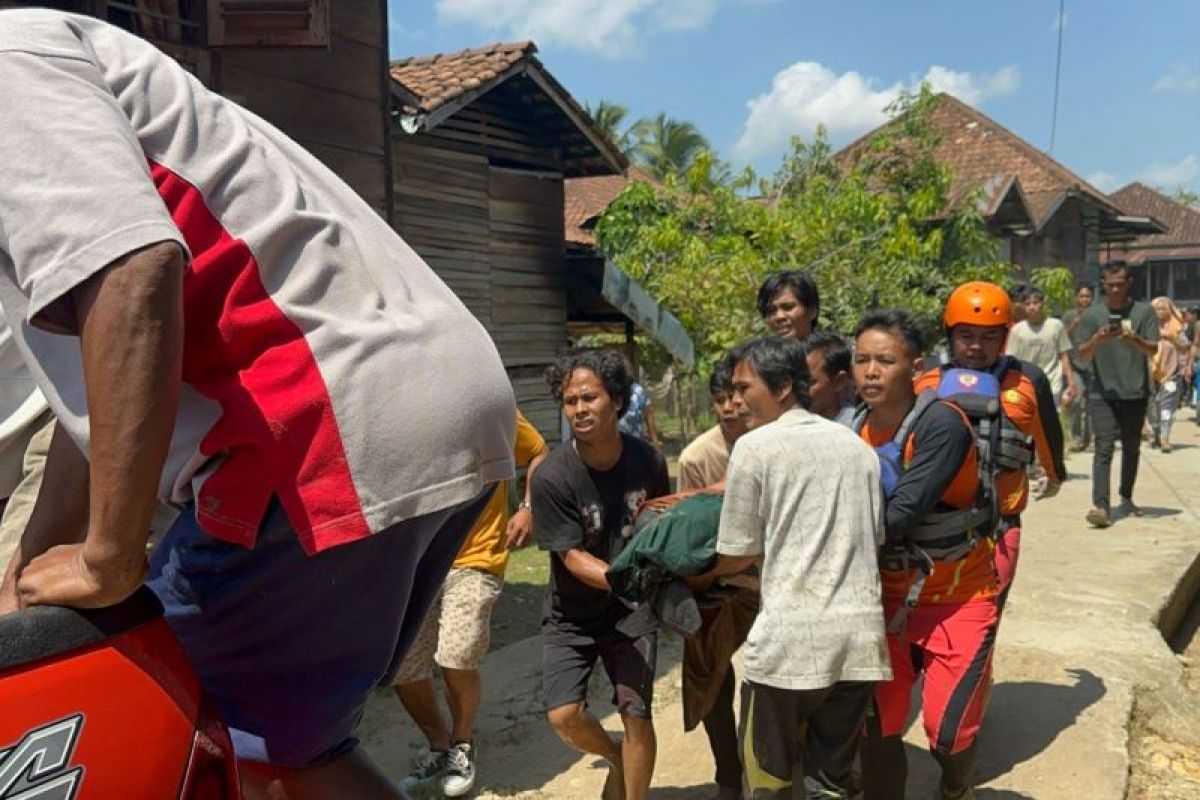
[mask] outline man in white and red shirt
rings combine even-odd
[[[492,484],[513,474],[514,398],[494,346],[479,323],[373,210],[323,165],[264,121],[210,91],[151,44],[95,19],[43,10],[0,11],[0,298],[25,359],[60,422],[42,488],[56,499],[34,513],[0,593],[0,613],[36,603],[94,607],[119,602],[143,582],[145,537],[158,498],[184,511],[154,556],[149,580],[209,693],[229,722],[251,797],[272,785],[300,796],[396,797],[361,766],[351,735],[369,691],[394,669]]]

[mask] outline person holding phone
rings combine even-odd
[[[1097,528],[1107,528],[1112,522],[1110,507],[1110,475],[1116,440],[1120,436],[1122,452],[1119,490],[1122,516],[1141,516],[1142,512],[1133,501],[1133,491],[1138,469],[1142,427],[1151,393],[1150,359],[1157,351],[1160,325],[1149,303],[1132,300],[1129,295],[1131,281],[1128,266],[1119,260],[1104,264],[1101,270],[1101,286],[1105,294],[1105,302],[1095,304],[1082,314],[1077,330],[1079,358],[1091,365],[1092,381],[1088,389],[1088,413],[1092,420],[1095,444],[1093,460],[1093,508],[1085,515],[1088,522]]]

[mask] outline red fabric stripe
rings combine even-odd
[[[205,481],[196,500],[198,519],[205,531],[220,539],[251,546],[273,493],[278,496],[306,551],[311,554],[370,534],[352,478],[325,381],[302,331],[278,307],[264,287],[255,257],[245,243],[226,232],[195,187],[162,165],[151,162],[152,179],[193,255],[184,283],[185,337],[183,379],[197,391],[221,404],[222,416],[204,438],[200,448],[203,455],[227,454],[218,469]]]

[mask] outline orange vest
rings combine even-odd
[[[1030,380],[1016,369],[1009,369],[1000,380],[1000,396],[1003,413],[1016,428],[1026,435],[1033,437],[1037,457],[1051,480],[1061,481],[1063,477],[1057,474],[1052,453],[1041,422],[1035,388]],[[1007,516],[1020,514],[1028,504],[1029,488],[1026,469],[1001,471],[997,476],[996,488],[1001,514]],[[940,369],[932,369],[918,376],[915,381],[915,390],[919,393],[926,389],[936,389],[940,380]]]
[[[987,537],[977,537],[974,548],[963,558],[953,561],[936,561],[933,571],[926,580],[917,601],[922,604],[957,604],[995,597],[998,591],[998,583],[992,561],[993,541]],[[958,509],[967,509],[975,504],[978,493],[978,451],[972,445],[959,470],[941,496],[941,503]],[[889,599],[903,599],[908,595],[909,588],[919,575],[919,570],[914,568],[907,571],[881,569],[883,596]],[[874,429],[868,416],[860,432],[861,438],[873,448],[883,446],[895,436],[896,428],[880,430]],[[905,465],[911,462],[915,449],[919,445],[913,433],[905,443],[903,456]],[[964,425],[970,428],[969,420],[960,412]]]

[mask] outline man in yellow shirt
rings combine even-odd
[[[488,652],[491,610],[500,595],[510,550],[527,545],[533,528],[529,492],[533,472],[550,452],[536,428],[518,411],[514,454],[517,465],[528,465],[525,494],[515,514],[509,517],[507,484],[501,482],[466,538],[436,600],[394,679],[394,687],[403,705],[429,741],[429,748],[402,783],[402,788],[410,792],[438,782],[445,797],[461,797],[471,792],[475,783],[475,753],[471,735],[474,718],[481,699],[481,681],[478,667]],[[433,662],[441,667],[452,720],[449,727],[441,715],[433,679]]]

